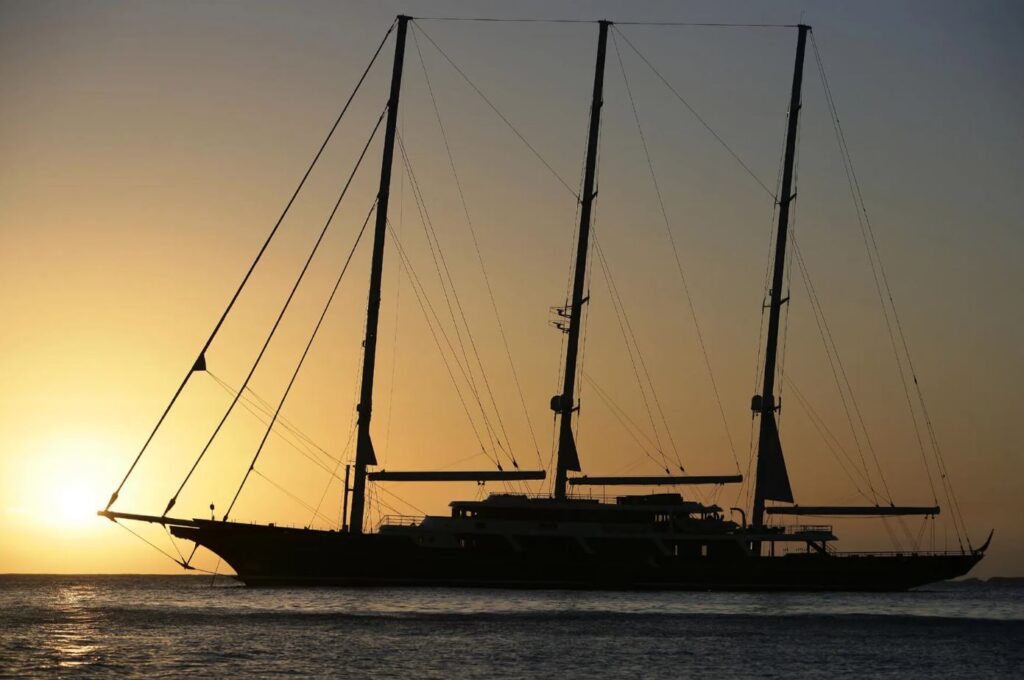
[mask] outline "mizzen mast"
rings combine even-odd
[[[572,415],[575,410],[575,386],[581,325],[582,307],[585,302],[586,268],[594,189],[602,102],[605,61],[608,30],[611,22],[603,20],[599,22],[599,37],[593,91],[583,188],[581,198],[580,223],[571,302],[567,311],[569,319],[563,391],[551,399],[551,407],[559,416],[560,424],[554,493],[555,498],[566,498],[567,471],[581,469],[572,430]]]
[[[765,355],[763,391],[752,398],[752,410],[760,416],[758,453],[751,524],[755,529],[762,527],[766,499],[792,503],[793,498],[778,431],[775,415],[777,408],[774,393],[781,306],[789,300],[783,296],[785,257],[790,205],[795,196],[792,189],[794,172],[805,48],[809,26],[800,24],[798,28],[798,39],[788,121],[781,189],[778,199],[779,212],[772,284],[769,293],[769,317]]]
[[[357,408],[358,415],[356,456],[349,529],[351,533],[361,533],[364,515],[367,466],[377,464],[370,434],[370,428],[378,325],[380,305],[384,250],[393,159],[407,28],[410,17],[401,14],[397,18],[396,44],[382,157],[380,184],[377,199],[365,335],[363,346],[364,351],[360,398]]]

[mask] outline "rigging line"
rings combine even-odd
[[[320,510],[330,488],[335,480],[341,481],[344,486],[344,478],[339,476],[338,471],[342,463],[339,461],[331,472],[323,491],[310,519],[311,525],[317,515],[321,515]],[[346,442],[345,451],[349,451],[352,443],[355,430],[354,426],[350,428],[350,433]],[[343,524],[346,518],[342,517],[340,523]]]
[[[313,456],[322,455],[334,462],[339,459],[314,443],[310,445],[303,439],[294,440],[286,436],[284,432],[295,435],[295,432],[284,425],[284,418],[279,418],[278,427],[274,426],[274,432],[286,443],[301,454]],[[250,393],[243,396],[240,402],[243,408],[260,422],[266,425],[272,412],[270,408],[265,408],[255,399],[250,395],[254,393],[250,390],[246,390]],[[208,375],[213,378],[217,385],[231,396],[237,395],[238,391],[210,371],[206,371]]]
[[[491,462],[500,468],[500,462],[489,453],[478,430],[477,426],[453,371],[438,334],[439,332],[454,355],[454,349],[443,328],[437,314],[424,291],[421,293],[422,284],[401,244],[400,240],[389,220],[388,226],[395,248],[404,264],[405,270],[415,297],[441,356],[442,362],[445,367],[474,435],[483,453]]]
[[[174,562],[186,569],[197,569],[188,565],[182,560],[180,561],[172,555],[126,525],[115,519],[114,518],[114,523],[127,531]]]
[[[648,436],[628,415],[596,382],[588,373],[584,372],[584,379],[590,383],[595,392],[637,444],[641,451],[656,465],[664,467],[664,460],[660,461],[651,453],[640,438],[647,439],[657,452],[657,447]]]
[[[813,408],[809,400],[798,388],[791,377],[786,377],[785,381],[796,397],[798,402],[806,412],[812,424],[818,432],[829,450],[837,460],[841,468],[850,480],[857,492],[867,500],[872,500],[861,488],[856,479],[846,467],[839,455],[841,453],[853,471],[857,473],[865,483],[870,483],[863,476],[862,472],[858,469],[855,462],[828,427],[824,420]]]
[[[183,391],[191,376],[198,367],[205,364],[204,357],[227,317],[285,218],[309,176],[319,160],[346,112],[363,83],[395,25],[394,21],[385,34],[345,104],[301,179],[277,221],[256,256],[200,352],[196,361],[186,375],[148,437],[106,506],[106,510],[110,509],[117,497],[172,408]]]
[[[390,514],[398,516],[403,516],[403,513],[398,509],[382,500],[379,493],[375,493],[374,498],[378,519],[377,526],[380,527],[387,515],[381,510],[382,507],[390,511]]]
[[[848,394],[868,449],[871,454],[877,472],[890,503],[893,503],[891,492],[881,467],[877,452],[873,444],[860,407],[845,368],[824,313],[823,307],[816,293],[812,292],[814,303],[817,307],[821,320],[821,324],[824,329],[841,374]],[[798,244],[794,237],[793,242],[793,250],[797,257],[805,279],[805,284],[813,289],[811,278]]]
[[[424,229],[435,270],[437,274],[458,346],[457,352],[432,305],[431,310],[435,315],[435,320],[458,368],[480,413],[483,424],[483,429],[491,446],[495,451],[495,457],[498,458],[497,450],[505,451],[485,409],[465,347],[448,290],[450,282],[446,283],[437,255],[435,242],[431,234],[432,226],[428,226],[429,222],[429,214],[425,214],[425,207],[403,146],[401,138],[399,144],[406,170],[410,177],[410,182],[421,223]],[[428,296],[421,282],[420,286],[423,296]],[[501,463],[497,462],[497,467],[501,470]]]
[[[399,145],[417,204],[432,256],[452,322],[458,344],[465,363],[465,376],[476,399],[489,433],[493,431],[493,437],[498,449],[506,454],[515,468],[519,467],[517,462],[481,358],[452,277],[415,174],[412,169],[411,162],[404,146],[404,141],[399,137]],[[473,374],[473,367],[470,361],[455,314],[457,309],[476,360],[477,365],[502,435],[506,444],[502,447],[501,438],[491,424]],[[450,287],[452,296],[447,295]],[[451,299],[456,303],[453,308]]]
[[[301,442],[329,457],[332,461],[337,459],[314,441],[307,434],[300,430],[296,424],[281,414],[278,418],[278,422],[284,430],[294,435]],[[270,403],[251,388],[246,388],[247,396],[243,396],[243,400],[252,404],[267,416],[272,415],[273,409]],[[229,384],[217,377],[208,369],[207,372],[219,382],[232,396],[236,393]]]
[[[341,459],[336,463],[332,476],[328,479],[317,505],[316,510],[319,511],[333,483],[334,479],[339,479],[345,486],[345,480],[338,475],[338,471],[346,454],[351,451],[351,447],[357,430],[356,413],[353,408],[350,412],[350,418],[349,431]],[[352,403],[357,402],[359,391],[359,377],[361,373],[362,363],[362,357],[360,352],[356,365],[355,374],[353,378],[353,392]],[[344,527],[347,521],[345,514],[346,508],[344,506],[340,508],[341,514],[339,526]]]
[[[339,205],[346,194],[384,117],[387,107],[385,107],[377,121],[356,163],[343,188],[339,197],[313,247],[265,341],[240,388],[227,410],[177,490],[170,500],[164,512],[164,516],[170,511],[182,491],[224,425],[259,365],[295,295],[333,220]]]
[[[405,150],[403,140],[399,138],[399,149],[402,156],[405,172],[410,176],[410,183],[420,222],[426,236],[429,249],[445,302],[460,351],[456,353],[454,346],[449,341],[449,347],[472,393],[477,400],[483,416],[486,419],[473,376],[472,365],[469,360],[461,334],[461,328],[458,323],[448,290],[453,287],[450,278],[446,279],[438,259],[436,236],[432,228],[432,223],[409,160]],[[493,434],[488,430],[493,445]]]
[[[551,439],[551,445],[547,463],[545,470],[552,470],[555,463],[554,459],[555,457],[558,435],[558,414],[553,414],[552,418]],[[554,491],[554,475],[548,475],[549,479],[546,485],[549,495],[553,495]]]
[[[580,197],[553,167],[522,134],[466,74],[441,48],[417,22],[413,20],[413,27],[423,34],[453,68],[499,117],[541,162],[558,181],[579,201]]]
[[[294,501],[301,505],[308,510],[313,510],[313,507],[278,483],[271,479],[265,474],[258,470],[254,469],[255,474],[266,481]],[[326,520],[331,525],[333,525],[333,518],[328,517],[320,513],[316,513],[322,520]]]
[[[863,205],[859,196],[859,189],[856,183],[844,136],[839,125],[838,115],[831,97],[831,91],[816,44],[812,35],[812,44],[815,50],[815,56],[829,111],[830,117],[843,165],[855,212],[867,253],[872,275],[893,353],[905,395],[915,433],[932,490],[934,500],[935,496],[934,484],[931,479],[931,473],[925,457],[924,448],[910,396],[907,380],[897,346],[892,325],[883,295],[882,286],[879,280],[879,274],[869,241],[869,236],[865,225],[866,211],[862,212]],[[878,254],[876,249],[874,255]]]
[[[941,479],[946,490],[947,496],[947,500],[951,500],[951,505],[955,511],[955,523],[958,519],[962,527],[963,533],[969,549],[973,549],[967,528],[964,522],[960,508],[959,501],[953,490],[951,481],[935,435],[931,420],[923,403],[923,397],[920,393],[920,389],[918,386],[919,399],[922,403],[926,425],[928,429],[933,448],[936,452],[936,456],[940,462]],[[960,535],[958,530],[958,543],[960,540]],[[961,543],[961,551],[964,549]]]
[[[411,184],[421,212],[421,222],[424,227],[432,257],[462,356],[466,371],[466,375],[481,412],[498,448],[508,455],[514,466],[518,467],[491,387],[453,279],[421,190],[411,167],[411,162],[405,150],[403,141],[399,140],[406,166],[410,174]],[[502,435],[505,439],[504,447],[498,433],[490,423],[479,388],[476,384],[474,370],[462,337],[463,327],[476,359],[476,364],[481,376]],[[457,309],[462,322],[461,328],[455,314]],[[453,308],[452,299],[456,302]]]
[[[209,588],[213,588],[215,584],[215,580],[218,574],[219,568],[221,564],[222,558],[218,557],[215,567],[213,571]]]
[[[812,33],[811,41],[829,109],[834,131],[843,161],[848,183],[871,266],[875,284],[899,373],[930,488],[935,499],[937,495],[911,400],[909,387],[897,347],[892,327],[879,282],[879,271],[885,287],[903,346],[910,372],[918,391],[918,395],[923,411],[924,402],[910,356],[902,326],[895,305],[869,217],[866,208],[839,118],[819,50]],[[950,497],[951,487],[947,493],[947,500],[952,501],[956,496]],[[868,239],[874,247],[874,258],[872,258],[872,248],[868,243]],[[937,441],[932,441],[933,448],[937,448]],[[939,456],[936,456],[936,466],[939,467]],[[877,259],[878,271],[874,268]]]
[[[855,396],[837,347],[824,316],[824,310],[811,284],[810,274],[794,232],[793,239],[793,247],[790,257],[797,256],[806,284],[817,305],[821,318],[822,325],[826,331],[831,348],[836,355],[836,359],[842,373],[856,415],[864,435],[865,441],[886,492],[890,503],[892,503],[892,495],[889,490],[889,485],[882,471],[882,467],[866,426],[863,417],[859,404]],[[848,173],[847,179],[850,179],[847,161],[844,157],[844,167]],[[784,361],[784,340],[783,342],[783,363]],[[829,108],[829,112],[833,113],[834,109]],[[822,82],[824,82],[824,76],[822,71]],[[834,120],[834,127],[838,124]],[[870,260],[870,252],[867,256]]]
[[[500,468],[500,463],[488,453],[461,388],[452,369],[451,364],[442,344],[438,333],[443,337],[452,355],[453,359],[465,376],[464,371],[455,354],[455,350],[442,325],[438,316],[425,292],[417,274],[411,266],[411,262],[404,250],[397,234],[389,220],[388,225],[391,232],[392,238],[418,304],[437,347],[443,363],[458,397],[471,428],[481,450],[491,462]]]
[[[737,491],[735,504],[739,506],[739,498],[742,490],[743,494],[745,507],[751,507],[752,495],[755,484],[753,479],[748,483],[755,458],[757,449],[757,443],[754,439],[754,433],[756,429],[756,420],[752,415],[751,420],[751,439],[746,468],[744,474],[744,482]]]
[[[373,526],[372,515],[375,511],[378,518],[382,516],[378,499],[379,494],[376,491],[375,484],[368,484],[366,488],[367,494],[367,501],[369,508],[369,512],[364,516],[361,529],[364,529],[368,526]]]
[[[889,536],[890,540],[897,551],[902,550],[902,545],[898,537],[894,532],[887,518],[883,516],[882,521],[883,525],[887,532]]]
[[[724,431],[738,472],[740,468],[737,452],[727,420],[724,407],[711,364],[708,351],[705,343],[677,245],[671,230],[663,197],[643,130],[638,111],[614,32],[612,32],[612,40],[629,99],[648,166],[653,186],[656,194],[666,233],[670,243],[699,344],[716,400]]]
[[[636,362],[632,359],[634,350],[642,372],[668,438],[680,470],[685,472],[679,452],[668,426],[667,421],[644,358],[626,312],[624,303],[619,292],[606,257],[601,247],[595,230],[593,235],[594,249],[602,270],[618,320],[621,332],[633,363],[634,372],[654,432],[658,450],[664,457],[664,451],[661,445],[659,435],[640,375],[636,370]],[[670,473],[666,466],[666,475]]]
[[[411,508],[421,515],[426,516],[427,513],[410,502],[404,499],[378,482],[377,487],[378,491],[382,491],[398,501]]]
[[[589,382],[596,392],[603,394],[606,402],[613,411],[617,411],[627,425],[626,430],[636,437],[642,437],[653,450],[658,451],[658,446],[651,438],[627,413],[624,408],[615,401],[611,396],[588,372],[584,371],[583,374],[584,379]],[[646,448],[644,444],[638,441],[641,447]]]
[[[653,401],[658,412],[680,471],[686,472],[659,398],[626,311],[603,250],[600,245],[595,224],[593,232],[594,250],[606,279],[617,316],[621,314],[619,322],[628,350],[630,341],[626,337],[627,330],[632,342],[642,371],[646,379]],[[639,376],[636,372],[636,365],[634,361],[634,374],[636,375],[658,445],[658,449],[664,459],[666,474],[671,474],[668,468],[667,456],[661,447],[656,425],[642,384]],[[701,502],[705,502],[704,492],[698,488],[696,493]],[[631,363],[633,360],[632,352],[630,352]]]
[[[866,444],[875,461],[875,465],[887,499],[893,504],[892,496],[868,434],[849,380],[819,299],[810,277],[809,272],[794,234],[791,240],[801,278],[807,291],[816,323],[837,388],[840,393],[841,400],[857,450],[861,458],[865,473],[869,475],[867,464],[856,430],[856,426],[847,401],[847,393],[854,412],[858,417]],[[872,494],[876,493],[874,485],[869,482]]]
[[[161,525],[161,527],[167,535],[169,542],[176,552],[181,560],[181,564],[188,564],[188,561],[186,560],[175,542],[166,525]]]
[[[903,517],[897,516],[896,519],[899,527],[902,531],[905,539],[906,539],[912,550],[917,550],[917,545],[914,536],[907,523]]]
[[[336,462],[340,459],[314,444],[315,449],[307,446],[305,441],[301,440],[297,443],[283,434],[281,430],[290,431],[283,427],[275,427],[274,431],[280,439],[300,453],[315,460],[318,453],[326,457],[332,462]],[[264,409],[254,400],[247,396],[243,396],[240,402],[243,407],[260,422],[264,424],[268,424],[271,413],[270,408]],[[207,372],[227,394],[233,396],[238,392],[228,384],[207,370]]]
[[[916,542],[915,548],[918,549],[925,545],[925,534],[929,527],[933,529],[934,525],[933,517],[926,516],[922,518],[920,527]]]
[[[641,393],[644,409],[648,416],[656,444],[655,448],[661,456],[666,474],[671,474],[666,454],[656,425],[651,407],[640,371],[637,366],[638,358],[656,404],[657,398],[650,380],[650,376],[628,321],[628,317],[624,320],[625,313],[621,308],[621,299],[611,277],[609,269],[595,231],[592,235],[595,252],[607,285],[620,330],[627,349],[636,382]],[[673,441],[673,449],[681,470],[683,467]]]
[[[342,480],[336,471],[345,460],[336,457],[317,447],[334,465],[333,469],[316,457],[317,451],[302,448],[275,429],[274,430],[283,441],[294,449],[300,454],[335,479]],[[244,397],[241,402],[242,406],[260,422],[266,425],[269,421],[269,413],[262,414],[246,403],[253,403]],[[237,394],[227,383],[220,381],[221,386],[231,395]]]
[[[365,232],[369,220],[378,202],[374,200],[359,231],[320,315],[293,373],[263,435],[252,461],[223,517],[223,521],[226,521],[259,457],[263,450],[272,429],[292,389],[334,299],[355,252]],[[332,220],[341,201],[340,196],[328,220]]]
[[[623,32],[613,25],[615,30],[656,76],[673,94],[684,106],[719,143],[741,166],[773,200],[778,200],[777,195],[770,190],[740,157],[709,124],[665,78],[628,38]]]
[[[479,452],[477,452],[448,464],[437,468],[439,470],[449,470],[463,463],[477,458],[482,455],[484,455]]]
[[[281,438],[301,455],[328,474],[340,479],[328,464],[322,461],[314,455],[315,451],[311,452],[295,445],[292,441],[282,437],[279,431],[274,430]],[[257,420],[265,425],[269,423],[269,418],[262,415],[256,411],[243,400],[241,402],[243,408],[253,415]],[[335,471],[342,461],[334,456],[327,455],[334,466]],[[232,390],[228,390],[230,394],[234,394]]]
[[[485,266],[474,225],[471,218],[461,182],[457,172],[453,154],[434,93],[415,31],[413,31],[413,38],[435,114],[444,144],[454,180],[483,277],[485,285],[503,344],[513,378],[539,463],[543,465],[538,442],[532,421],[530,418],[524,394],[513,359],[507,335],[499,312],[491,282]]]
[[[377,526],[379,527],[383,522],[384,517],[386,516],[384,510],[381,508],[386,508],[393,514],[401,515],[403,513],[398,509],[384,501],[383,496],[375,483],[374,486],[374,497],[377,508],[378,521]]]
[[[859,487],[855,478],[845,468],[836,451],[840,452],[851,468],[863,482],[870,487],[871,483],[870,478],[866,476],[865,472],[859,469],[855,461],[828,426],[823,417],[814,410],[809,399],[797,388],[791,378],[786,378],[787,382],[797,397],[799,403],[808,415],[812,424],[819,433],[829,449],[837,459],[858,492],[873,503],[877,503],[877,496],[870,498]]]

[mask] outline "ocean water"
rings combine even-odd
[[[425,678],[581,677],[859,677],[1024,677],[1024,584],[947,583],[904,594],[591,593],[587,592],[426,589],[253,589],[237,586],[231,579],[188,576],[23,576],[0,576],[0,676],[259,676],[286,674],[302,676]]]

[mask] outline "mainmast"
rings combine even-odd
[[[560,416],[560,431],[554,492],[555,498],[566,498],[567,470],[580,471],[580,465],[572,430],[572,415],[575,410],[575,386],[582,311],[586,278],[586,267],[596,168],[608,28],[611,22],[603,20],[599,22],[599,38],[592,99],[585,171],[581,203],[579,234],[571,303],[567,312],[569,321],[563,391],[551,399],[551,408]]]
[[[367,466],[377,464],[370,434],[373,385],[380,304],[385,237],[386,233],[392,165],[407,28],[410,17],[400,14],[397,18],[396,44],[383,149],[380,182],[376,206],[376,212],[365,335],[363,345],[364,351],[360,401],[356,408],[358,413],[356,457],[349,530],[353,533],[361,533],[364,513]]]
[[[781,191],[778,199],[779,213],[772,284],[769,294],[769,317],[765,356],[763,389],[760,395],[755,395],[752,401],[752,410],[761,416],[752,521],[754,529],[762,527],[766,499],[793,503],[793,498],[781,446],[775,416],[776,406],[774,393],[781,306],[789,299],[783,297],[785,257],[790,204],[795,196],[792,192],[805,48],[809,26],[801,24],[798,28],[798,39],[788,121]]]

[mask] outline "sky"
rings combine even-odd
[[[458,2],[7,2],[0,6],[0,377],[0,572],[174,572],[173,561],[96,514],[119,483],[227,303],[394,17],[608,18],[619,22],[609,47],[594,230],[599,250],[591,264],[577,445],[586,474],[656,474],[665,463],[698,474],[730,474],[748,467],[764,281],[796,38],[795,29],[640,26],[624,22],[811,24],[945,468],[974,546],[995,528],[992,548],[973,576],[1024,575],[1023,439],[1016,414],[1024,368],[1024,243],[1019,196],[1024,170],[1024,11],[1013,2],[462,3]],[[399,121],[402,155],[396,156],[384,277],[373,438],[385,469],[489,469],[514,457],[522,468],[548,467],[552,450],[550,396],[559,391],[561,334],[549,324],[567,291],[597,34],[596,24],[455,22],[421,18],[409,33]],[[790,280],[780,427],[796,500],[802,504],[863,503],[866,498],[944,507],[934,522],[836,521],[848,550],[903,546],[957,547],[950,511],[931,453],[922,459],[813,54],[805,69],[794,235],[856,402],[839,389],[800,270]],[[209,374],[197,374],[122,491],[118,511],[160,514],[208,438],[241,384],[386,101],[393,45],[390,40],[208,354]],[[370,240],[361,240],[274,431],[231,515],[238,520],[321,526],[339,522],[343,465],[352,459],[351,437],[366,300]],[[225,510],[264,432],[257,399],[276,405],[375,195],[381,157],[377,135],[243,401],[183,489],[174,512],[195,517]],[[447,501],[504,488],[374,485],[370,526],[387,514],[445,513]],[[745,487],[683,491],[726,507],[745,504]],[[149,525],[134,528],[166,552],[187,548]],[[436,235],[444,260],[435,264],[427,234]],[[201,553],[196,564],[213,569],[217,558]],[[441,272],[455,282],[446,299]]]

